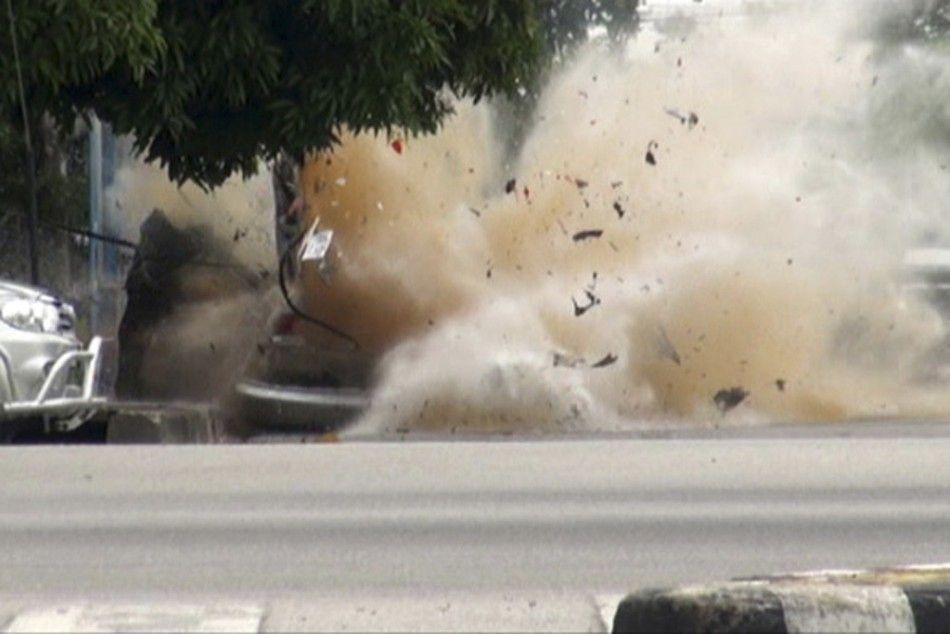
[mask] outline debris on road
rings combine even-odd
[[[781,392],[784,392],[786,387],[786,381],[780,378],[775,381],[776,388]]]
[[[656,158],[653,151],[659,149],[659,144],[655,141],[651,140],[648,144],[645,156],[645,162],[652,166],[656,166],[657,164]]]
[[[721,389],[714,395],[713,400],[720,412],[724,414],[738,406],[748,397],[750,393],[741,387],[734,387],[726,389]]]
[[[618,218],[622,219],[626,212],[625,210],[619,201],[615,201],[613,204],[613,209],[618,214]]]
[[[505,187],[505,193],[508,194],[515,192],[517,184],[517,178],[512,178],[506,182]]]

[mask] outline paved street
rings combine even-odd
[[[417,608],[406,625],[434,627],[448,613],[492,614],[489,606],[506,605],[523,620],[495,622],[531,626],[589,622],[594,599],[642,587],[793,570],[950,561],[950,439],[932,427],[925,433],[907,437],[744,438],[708,439],[381,443],[363,442],[319,445],[80,447],[4,448],[0,459],[0,588],[7,610],[74,601],[193,601],[268,607],[265,628],[280,629],[303,623],[352,623],[357,614],[371,627],[370,609],[389,610],[390,626],[410,599]],[[418,606],[427,606],[432,618],[427,621]]]

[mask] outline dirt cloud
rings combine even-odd
[[[907,415],[947,411],[950,401],[911,381],[927,353],[943,339],[943,322],[930,308],[902,291],[898,271],[903,253],[942,217],[947,173],[907,198],[906,170],[900,156],[874,154],[878,136],[871,110],[889,88],[878,79],[897,71],[874,57],[872,43],[861,37],[846,6],[797,11],[700,26],[685,40],[640,36],[621,57],[592,44],[560,72],[546,89],[518,159],[507,166],[490,107],[459,104],[459,114],[436,136],[416,139],[348,138],[333,155],[314,158],[302,176],[308,212],[336,231],[339,264],[329,285],[307,273],[309,310],[347,329],[367,347],[385,354],[376,398],[361,429],[536,430],[624,426],[629,419],[722,421],[712,397],[721,389],[741,386],[750,393],[728,420],[834,420],[872,415]]]

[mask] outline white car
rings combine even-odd
[[[73,431],[89,419],[105,403],[105,399],[97,394],[104,340],[95,336],[86,347],[75,333],[75,312],[72,306],[38,288],[0,280],[0,438],[11,438],[12,430],[26,422],[42,422],[45,431]]]

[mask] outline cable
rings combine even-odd
[[[53,222],[45,221],[40,221],[41,225],[70,234],[104,242],[135,251],[139,248],[137,244],[123,239],[109,236],[96,232],[90,230],[77,228]]]
[[[310,230],[305,228],[286,247],[280,258],[278,268],[278,280],[280,289],[285,302],[295,315],[308,322],[318,326],[349,343],[357,350],[361,347],[356,339],[350,335],[326,322],[312,316],[301,309],[293,302],[287,289],[286,268],[295,249]]]

